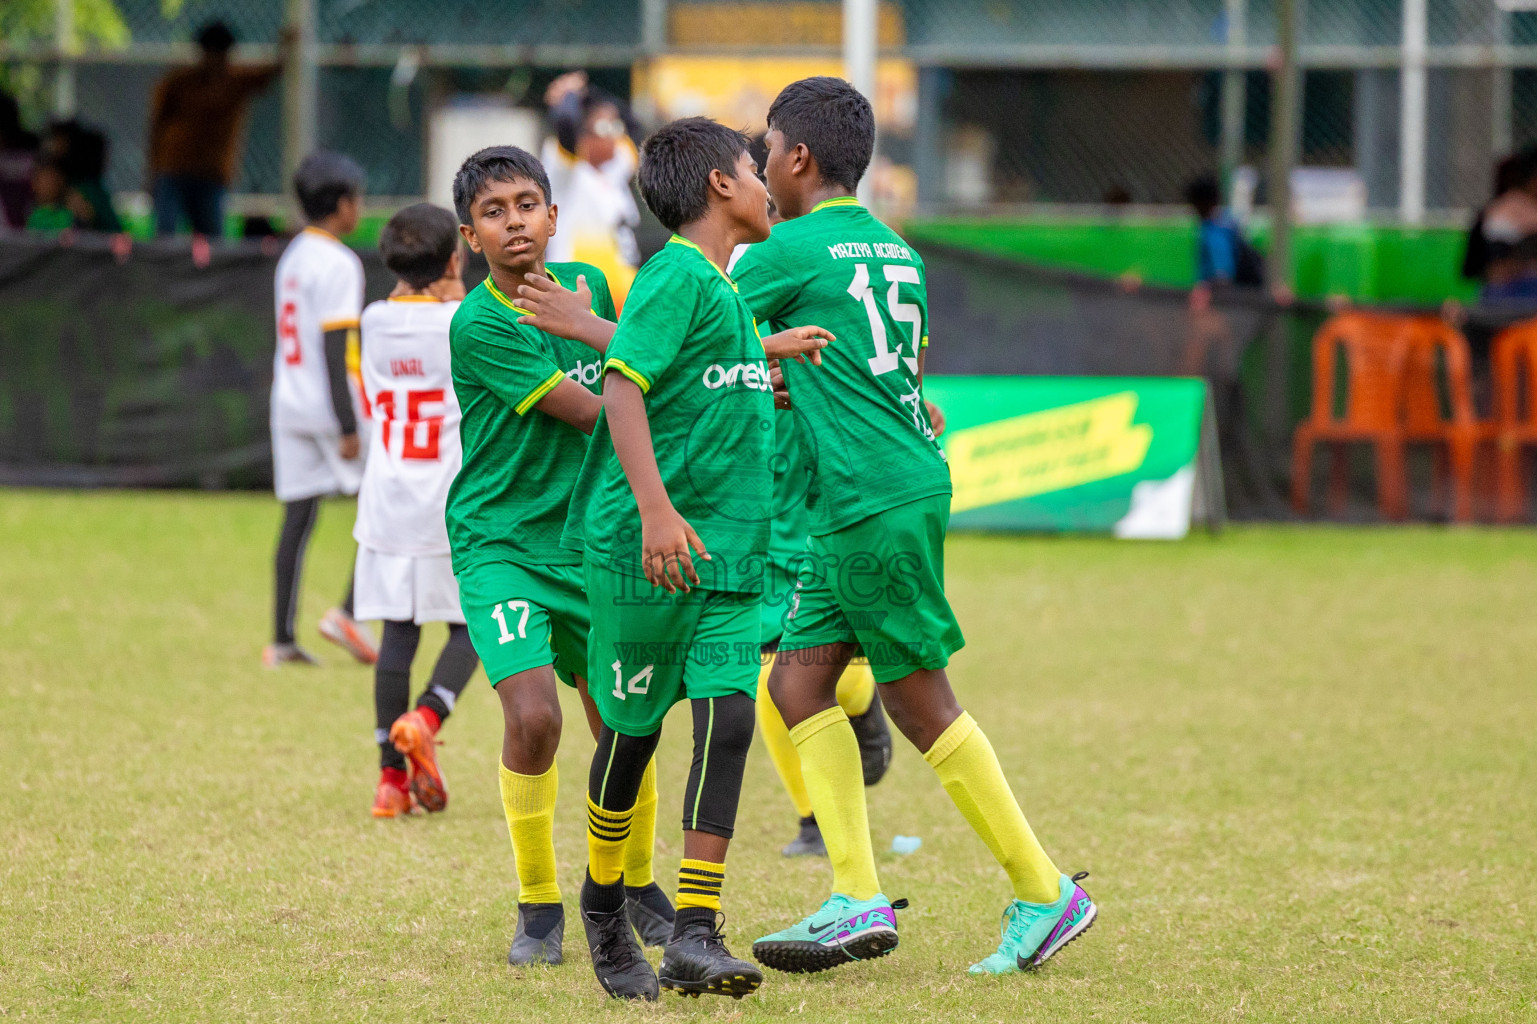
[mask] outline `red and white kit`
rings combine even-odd
[[[459,303],[412,295],[372,303],[362,314],[362,378],[374,419],[354,532],[359,548],[355,581],[356,618],[370,620],[463,622],[444,518],[449,488],[462,463],[459,433],[460,410],[452,385],[449,327]]]
[[[275,354],[270,416],[276,497],[285,502],[327,495],[357,493],[363,470],[363,457],[347,461],[339,455],[340,428],[333,408],[324,348],[324,334],[328,331],[357,328],[363,304],[364,273],[361,261],[352,250],[324,230],[308,226],[293,239],[279,261],[276,273],[277,350]],[[367,419],[367,405],[354,380],[350,388],[360,434]]]

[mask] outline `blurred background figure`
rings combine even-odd
[[[634,231],[641,221],[631,184],[639,162],[634,138],[639,132],[628,110],[618,99],[591,85],[585,72],[575,71],[561,75],[547,88],[545,99],[552,117],[555,136],[545,142],[541,157],[550,179],[553,199],[559,210],[557,234],[550,242],[546,258],[553,262],[580,261],[598,266],[607,276],[616,305],[621,306],[640,260]]]
[[[73,224],[73,215],[68,206],[68,186],[61,167],[55,158],[43,157],[34,163],[30,179],[31,197],[31,207],[25,222],[26,229],[30,231],[55,233],[70,229]]]
[[[1502,164],[1502,173],[1497,178],[1498,194],[1482,212],[1478,229],[1484,261],[1481,276],[1485,282],[1481,297],[1486,300],[1537,299],[1537,150],[1525,150]]]
[[[79,230],[112,233],[122,231],[122,224],[116,212],[112,198],[104,183],[108,153],[108,141],[105,134],[74,119],[52,123],[44,150],[48,158],[55,162],[63,177],[66,188],[65,203],[71,214],[71,227]]]
[[[0,232],[9,229],[20,229],[25,225],[32,203],[34,165],[38,157],[39,143],[36,135],[26,130],[22,123],[20,108],[16,98],[7,92],[0,91]]]
[[[151,175],[155,229],[158,235],[174,234],[184,218],[194,234],[216,237],[222,236],[225,194],[236,173],[245,119],[252,100],[280,75],[284,61],[242,67],[230,64],[229,55],[236,41],[232,30],[221,21],[205,25],[194,37],[202,55],[197,64],[171,71],[159,82],[152,100],[149,134],[149,171]],[[284,36],[280,44],[286,50],[289,37]]]
[[[1256,286],[1263,285],[1263,263],[1259,255],[1246,240],[1236,219],[1222,207],[1220,186],[1214,177],[1202,176],[1190,182],[1186,189],[1186,199],[1199,218],[1197,248],[1197,282],[1204,285],[1229,284]]]

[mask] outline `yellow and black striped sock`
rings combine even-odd
[[[588,828],[589,874],[598,885],[613,885],[622,881],[624,872],[625,846],[629,837],[634,808],[622,811],[604,810],[588,797]]]
[[[681,862],[679,870],[676,906],[679,911],[691,907],[717,911],[721,909],[720,898],[725,869],[725,864],[684,858]]]

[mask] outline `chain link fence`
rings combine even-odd
[[[1011,204],[1178,203],[1189,179],[1218,171],[1225,153],[1262,168],[1267,144],[1275,12],[1273,0],[887,0],[881,13],[886,52],[915,66],[916,131],[890,151],[915,169],[918,200],[929,208],[973,209]],[[767,0],[736,5],[709,0],[456,0],[428,7],[411,0],[313,0],[318,77],[318,142],[354,154],[369,170],[374,195],[422,195],[429,122],[435,107],[457,91],[497,92],[534,107],[548,78],[572,65],[596,69],[612,92],[628,96],[632,66],[671,44],[664,26],[720,8],[722,23],[766,17],[807,25],[829,23],[838,5],[830,0]],[[145,188],[146,111],[156,80],[192,55],[187,40],[199,26],[216,19],[230,24],[248,59],[271,59],[286,17],[287,0],[73,0],[75,45],[59,47],[55,0],[7,0],[0,8],[0,84],[21,94],[33,122],[44,120],[56,102],[52,81],[62,53],[71,59],[77,116],[108,131],[112,144],[108,186],[120,192]],[[1425,204],[1432,210],[1465,210],[1487,199],[1492,163],[1503,153],[1537,141],[1537,12],[1501,10],[1494,0],[1428,0],[1428,139]],[[1303,73],[1301,163],[1354,170],[1362,176],[1370,208],[1392,211],[1399,203],[1399,122],[1404,0],[1299,0]],[[282,193],[282,103],[276,87],[252,108],[235,192],[267,195]],[[836,56],[836,41],[801,33],[802,43],[722,39],[714,51]],[[643,45],[648,11],[664,13],[662,36]],[[1238,119],[1222,116],[1228,89],[1241,90]]]

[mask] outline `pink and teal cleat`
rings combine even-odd
[[[969,969],[972,974],[1001,974],[1036,968],[1090,927],[1097,917],[1097,908],[1090,897],[1077,883],[1088,875],[1085,871],[1070,877],[1060,876],[1060,896],[1054,903],[1036,904],[1015,900],[1005,910],[1001,925],[1002,937],[997,951]]]
[[[881,893],[862,902],[840,893],[833,893],[818,911],[787,929],[761,938],[753,945],[753,956],[766,966],[787,973],[812,973],[827,970],[842,964],[885,956],[897,947],[896,911],[906,908],[907,900],[888,901]]]

